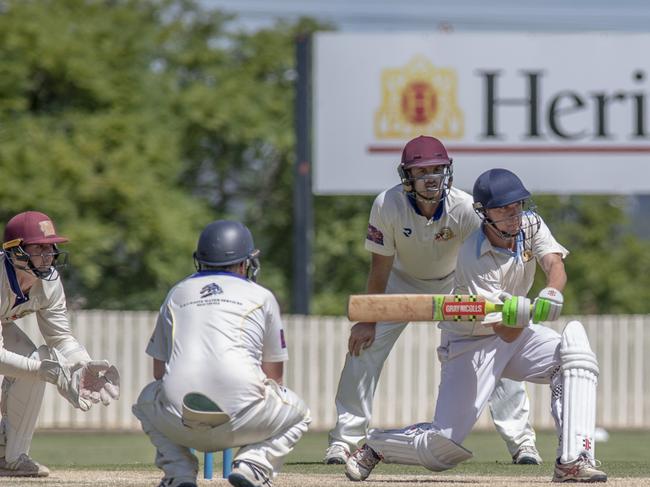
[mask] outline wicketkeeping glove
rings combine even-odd
[[[558,290],[552,287],[548,287],[541,290],[538,296],[534,301],[533,306],[533,322],[538,323],[548,321],[554,321],[560,318],[563,305],[563,294]]]
[[[504,300],[502,312],[502,324],[509,327],[516,328],[521,328],[528,327],[530,322],[531,306],[531,300],[522,296],[511,296]]]
[[[63,355],[55,348],[49,349],[50,359],[42,359],[38,372],[38,377],[42,380],[56,385],[59,392],[66,400],[75,407],[84,411],[88,411],[92,405],[90,401],[79,397],[79,385],[81,380],[84,364],[80,362],[73,364],[68,363]]]
[[[60,394],[76,408],[86,411],[90,409],[93,403],[101,402],[107,406],[113,399],[119,399],[119,374],[116,368],[104,360],[99,361],[79,362],[72,364],[68,363],[63,355],[56,348],[50,348],[50,359],[42,360],[38,373],[39,379],[55,384]]]
[[[110,404],[112,400],[119,400],[120,390],[120,378],[118,370],[114,365],[110,365],[107,360],[88,362],[84,367],[79,386],[80,393],[79,394],[81,398],[91,400],[94,404],[100,401],[106,406]]]

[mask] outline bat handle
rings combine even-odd
[[[486,302],[485,305],[485,310],[486,314],[492,313],[495,312],[501,312],[503,309],[503,304],[498,303]]]
[[[486,309],[486,314],[496,312],[502,312],[504,305],[498,303],[486,302],[485,311]],[[531,302],[530,309],[531,317],[534,308],[533,304]]]

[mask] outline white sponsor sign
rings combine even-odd
[[[550,193],[650,193],[650,62],[644,53],[650,51],[650,34],[470,34],[448,33],[426,34],[372,34],[321,33],[315,37],[313,53],[313,130],[314,192],[321,194],[353,194],[376,193],[399,182],[396,169],[404,143],[417,135],[432,135],[442,139],[454,161],[454,184],[469,191],[478,175],[489,168],[502,167],[515,171],[531,191]]]

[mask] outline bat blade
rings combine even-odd
[[[383,321],[388,322],[433,321],[451,320],[456,321],[482,321],[487,314],[502,310],[502,305],[489,302],[480,296],[470,295],[403,294],[367,294],[365,295],[351,295],[348,304],[348,320],[353,321],[372,322]]]

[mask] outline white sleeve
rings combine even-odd
[[[10,351],[4,348],[2,333],[0,333],[0,374],[4,376],[16,378],[28,378],[38,380],[38,372],[40,365],[40,360],[24,356]]]
[[[540,226],[536,234],[533,236],[532,245],[533,254],[539,262],[546,255],[552,253],[556,253],[560,254],[563,260],[570,252],[555,240],[550,230],[541,217],[540,218]]]
[[[394,228],[390,218],[389,209],[384,205],[385,197],[385,193],[381,193],[375,200],[372,207],[367,232],[365,243],[365,247],[368,251],[385,256],[391,256],[395,254],[395,249]]]
[[[166,301],[160,309],[154,330],[146,348],[146,353],[152,357],[163,362],[168,362],[171,356],[171,351],[173,327],[173,316],[171,311],[168,306]]]
[[[282,362],[288,360],[288,352],[278,303],[274,296],[270,294],[269,298],[265,303],[264,307],[265,325],[263,341],[263,347],[262,362]]]
[[[471,202],[463,205],[463,211],[462,211],[460,224],[461,236],[460,234],[461,241],[465,241],[471,234],[481,226],[481,219],[474,210],[471,205]]]
[[[85,348],[72,334],[70,323],[68,317],[65,295],[62,283],[60,278],[53,281],[43,281],[43,289],[44,295],[47,300],[44,307],[35,312],[39,329],[47,345],[56,348],[72,363],[92,360]]]

